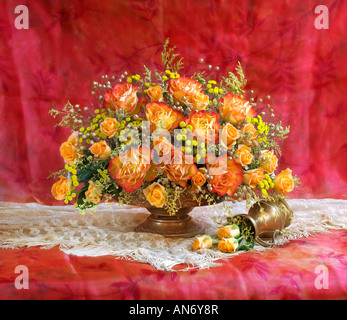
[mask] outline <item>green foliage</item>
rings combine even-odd
[[[163,52],[161,53],[162,63],[166,70],[170,70],[172,72],[177,72],[182,69],[183,69],[184,65],[183,64],[183,58],[178,59],[179,55],[180,54],[173,53],[176,48],[177,47],[169,47],[169,39],[166,39],[166,40],[163,47]]]
[[[232,72],[229,72],[229,77],[222,77],[222,80],[219,87],[223,88],[228,91],[228,88],[232,93],[240,95],[245,92],[243,89],[246,86],[247,82],[240,62],[238,62],[238,64],[236,68],[235,67],[236,73],[236,74]]]

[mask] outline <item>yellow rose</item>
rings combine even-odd
[[[252,188],[256,188],[257,185],[264,180],[264,172],[262,168],[256,168],[258,169],[249,170],[245,172],[244,171],[243,182]]]
[[[126,83],[119,83],[113,88],[107,91],[105,95],[105,102],[104,100],[105,107],[113,111],[121,109],[126,113],[132,115],[137,114],[141,108],[141,104],[138,98],[137,94],[138,88],[132,84]]]
[[[217,235],[220,239],[232,237],[238,237],[236,236],[240,235],[240,230],[238,226],[236,225],[226,225],[228,226],[218,227],[218,230]]]
[[[195,112],[191,112],[189,116],[186,120],[186,125],[191,125],[192,129],[192,134],[196,136],[203,141],[213,142],[217,142],[219,133],[220,125],[218,122],[219,120],[219,114],[212,112],[208,112],[205,110]]]
[[[56,200],[62,200],[67,196],[67,192],[70,192],[72,189],[72,183],[71,179],[67,179],[66,177],[62,176],[60,176],[60,180],[54,183],[51,189],[51,192],[53,196]]]
[[[257,131],[253,125],[254,124],[248,123],[244,125],[240,128],[241,134],[244,139],[243,143],[247,145],[250,145],[257,137]]]
[[[206,182],[206,174],[204,172],[203,168],[200,168],[198,172],[195,176],[192,177],[191,181],[193,186],[198,187],[199,187],[203,186]]]
[[[235,144],[238,138],[239,140],[240,136],[240,133],[232,124],[228,123],[223,127],[221,135],[221,143],[228,149],[232,148]]]
[[[90,150],[93,155],[100,160],[103,160],[108,159],[111,153],[111,148],[107,145],[105,141],[100,141],[102,142],[94,143],[90,148]]]
[[[182,98],[185,97],[187,98],[194,95],[195,94],[201,92],[202,88],[202,84],[199,82],[193,79],[185,77],[178,77],[180,78],[168,80],[168,84],[169,88],[168,87],[169,92],[173,94],[175,100],[182,101]]]
[[[201,249],[208,249],[212,247],[212,244],[213,242],[211,237],[204,235],[200,237],[196,237],[196,239],[193,244],[193,248],[195,251]]]
[[[211,193],[216,192],[222,196],[226,194],[231,197],[236,191],[239,186],[242,182],[243,178],[243,171],[242,166],[233,159],[232,160],[228,159],[226,155],[223,155],[216,159],[214,164],[208,166],[209,170],[209,175],[212,175],[212,179],[210,180],[210,184],[212,188]],[[223,167],[222,162],[219,161],[227,161],[227,166],[226,171]]]
[[[155,86],[147,89],[147,95],[150,97],[151,101],[161,102],[163,100],[163,96],[162,89],[160,86]]]
[[[82,153],[77,151],[79,146],[77,138],[77,132],[73,132],[70,136],[67,141],[63,143],[60,147],[60,152],[66,163],[70,164],[68,165],[73,165],[75,160],[79,158],[79,157]]]
[[[251,151],[251,147],[250,149],[248,146],[240,144],[239,146],[238,144],[238,148],[234,153],[235,157],[235,161],[243,166],[245,166],[251,164],[253,160],[253,156],[250,151]]]
[[[147,173],[152,167],[151,162],[151,150],[146,147],[141,147],[138,149],[130,149],[125,151],[121,154],[111,160],[108,169],[111,178],[115,180],[117,184],[121,186],[126,192],[132,192],[141,187],[143,182],[146,177]]]
[[[151,131],[158,129],[165,129],[169,131],[177,127],[179,123],[184,117],[182,113],[178,111],[173,109],[164,103],[160,102],[151,102],[146,105],[146,109],[145,111],[147,120],[151,123]]]
[[[218,250],[223,252],[226,253],[234,253],[238,247],[238,244],[235,238],[232,237],[228,238],[224,238],[218,242]]]
[[[156,183],[153,183],[143,190],[143,192],[148,202],[152,205],[156,207],[161,208],[165,205],[166,201],[165,192],[165,188],[161,185],[160,184],[155,182]]]
[[[275,170],[277,166],[278,162],[278,158],[275,156],[273,151],[269,151],[265,150],[261,152],[261,156],[265,159],[260,163],[260,167],[265,171],[270,174],[272,174]]]
[[[235,124],[244,120],[248,116],[255,114],[254,108],[252,108],[250,103],[239,96],[235,94],[230,93],[226,95],[221,99],[220,109],[220,113],[223,120]]]
[[[198,111],[204,110],[209,104],[209,99],[208,95],[206,95],[200,92],[198,92],[189,97],[188,95],[187,100],[187,104],[191,106],[193,110]]]
[[[114,136],[118,128],[117,129],[117,125],[118,121],[116,119],[112,118],[105,118],[103,122],[100,125],[100,131],[108,137],[110,138]]]
[[[191,160],[193,160],[189,157],[186,157],[182,152],[176,149],[171,155],[171,161],[167,164],[164,165],[164,171],[165,175],[169,178],[169,180],[174,182],[185,188],[187,185],[187,181],[189,180],[198,173],[198,169]]]
[[[293,191],[294,187],[294,182],[292,178],[292,169],[291,171],[288,167],[287,169],[282,171],[281,173],[277,175],[274,181],[274,188],[275,192],[280,193],[278,194],[284,195],[289,192]]]
[[[85,196],[88,201],[94,203],[94,204],[98,204],[101,200],[102,196],[102,187],[95,185],[93,181],[89,181],[89,185],[88,189],[85,193]]]

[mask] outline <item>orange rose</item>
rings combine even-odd
[[[100,141],[102,142],[94,143],[90,148],[90,150],[93,155],[100,160],[104,160],[110,157],[111,152],[111,148],[107,145],[105,141]]]
[[[56,200],[65,200],[63,199],[67,196],[67,192],[70,192],[72,189],[72,183],[71,179],[67,179],[66,177],[62,176],[60,176],[60,180],[54,183],[51,189],[51,192],[53,196]]]
[[[196,112],[192,111],[189,116],[186,120],[186,124],[192,126],[192,134],[197,137],[203,141],[213,142],[217,142],[219,133],[220,125],[218,122],[219,118],[219,114],[212,112],[212,113],[202,110],[203,111]]]
[[[210,184],[212,187],[211,193],[217,192],[220,196],[221,195],[229,194],[227,195],[232,196],[242,182],[242,175],[243,171],[241,165],[235,162],[235,160],[229,160],[225,154],[216,159],[215,163],[209,166],[209,173],[212,175],[212,179],[210,180]],[[219,162],[220,161],[227,161],[227,165],[225,169]]]
[[[75,160],[79,158],[79,156],[83,153],[77,151],[79,145],[78,143],[77,136],[77,132],[73,132],[70,136],[67,141],[63,143],[60,147],[60,152],[66,163],[70,164],[68,165],[73,165]]]
[[[255,140],[257,137],[257,132],[255,128],[252,123],[248,123],[244,125],[243,125],[241,129],[240,130],[242,135],[245,139],[246,141],[242,142],[245,144],[250,145],[254,139]]]
[[[223,145],[228,149],[232,148],[235,144],[237,139],[241,138],[240,137],[240,133],[232,124],[228,123],[223,127],[221,135],[222,142],[221,140],[222,145]]]
[[[202,84],[199,82],[193,79],[185,77],[180,77],[176,79],[172,79],[168,81],[169,88],[169,92],[173,94],[174,98],[177,100],[182,101],[182,98],[185,97],[191,96],[202,91]]]
[[[277,167],[278,162],[278,158],[275,156],[273,151],[269,151],[265,150],[261,152],[261,156],[265,158],[260,164],[260,167],[265,171],[270,174],[272,174],[275,170]]]
[[[212,242],[213,244],[212,238],[209,236],[204,235],[200,237],[196,237],[196,239],[193,244],[193,248],[195,251],[201,249],[208,249],[212,247]]]
[[[218,246],[218,250],[227,253],[234,253],[238,247],[238,242],[232,237],[230,238],[223,238],[223,239],[219,241]]]
[[[155,182],[156,183],[153,183],[143,190],[143,192],[148,202],[152,205],[156,207],[161,208],[165,205],[166,200],[165,193],[165,188],[161,185],[160,184]]]
[[[93,203],[96,204],[100,203],[102,196],[102,187],[95,185],[93,181],[89,181],[89,186],[87,191],[85,192],[85,196],[88,201]]]
[[[138,113],[140,106],[137,94],[138,88],[128,83],[120,83],[113,88],[106,92],[105,97],[105,107],[112,110],[122,109],[126,113],[133,115]]]
[[[236,124],[246,119],[247,116],[253,115],[254,111],[249,102],[243,99],[239,96],[235,94],[230,93],[221,98],[221,103],[219,108],[222,119],[235,125]]]
[[[262,168],[256,168],[258,169],[249,170],[244,173],[243,180],[244,183],[252,188],[256,188],[257,185],[264,180],[264,172]]]
[[[111,138],[114,136],[118,128],[117,125],[118,121],[116,119],[112,118],[105,118],[103,122],[100,125],[100,131],[108,137]]]
[[[187,105],[191,106],[192,109],[196,111],[198,111],[205,110],[206,108],[209,104],[209,96],[204,94],[200,92],[198,92],[189,97],[188,95],[186,102]]]
[[[200,168],[196,175],[192,177],[191,181],[193,186],[198,187],[199,187],[203,186],[206,182],[206,175],[203,168]]]
[[[169,131],[173,129],[178,126],[179,122],[183,119],[183,114],[180,112],[171,108],[164,103],[160,102],[151,102],[146,105],[146,112],[145,110],[147,120],[151,122],[151,130],[153,131],[157,129],[165,129]]]
[[[172,154],[170,163],[164,165],[164,172],[169,179],[170,180],[183,187],[186,187],[187,183],[186,181],[190,179],[198,173],[198,169],[190,158],[185,156],[181,151],[175,150]],[[189,159],[189,161],[186,160]]]
[[[225,225],[227,226],[219,227],[218,226],[218,230],[217,235],[220,239],[232,237],[238,237],[240,234],[240,230],[238,226],[236,225]]]
[[[111,178],[115,180],[117,184],[121,186],[127,192],[132,192],[139,188],[142,184],[145,178],[147,173],[151,167],[151,151],[149,148],[141,147],[138,149],[133,148],[126,151],[111,160],[108,168]]]
[[[151,101],[160,102],[163,100],[163,96],[162,89],[160,86],[155,86],[147,89],[147,95],[150,97]]]
[[[294,187],[294,182],[292,178],[292,169],[291,171],[288,167],[287,169],[282,171],[281,173],[277,175],[274,181],[274,188],[275,192],[280,193],[278,194],[284,195],[289,192],[293,191]]]
[[[235,157],[235,161],[243,166],[245,166],[251,164],[253,160],[253,156],[250,151],[251,151],[251,147],[250,149],[248,146],[240,144],[239,146],[238,144],[238,148],[234,153]]]

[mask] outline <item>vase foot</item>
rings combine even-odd
[[[152,213],[145,222],[137,226],[135,229],[136,232],[142,232],[159,234],[166,237],[173,238],[187,238],[196,236],[203,233],[203,228],[199,225],[194,222],[188,214],[182,214],[175,216],[159,216]]]

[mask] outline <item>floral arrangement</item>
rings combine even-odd
[[[146,199],[152,206],[164,209],[171,214],[175,214],[179,208],[179,199],[182,192],[190,192],[196,201],[206,200],[210,205],[225,199],[233,202],[245,199],[250,203],[264,199],[278,200],[293,190],[298,181],[290,169],[275,173],[281,153],[278,141],[287,137],[290,128],[283,128],[281,123],[272,123],[268,120],[274,117],[269,98],[256,98],[253,91],[245,92],[247,82],[239,62],[234,72],[217,79],[213,78],[215,68],[209,65],[204,70],[189,77],[182,74],[183,61],[166,40],[161,56],[163,65],[162,71],[151,71],[145,65],[143,74],[128,75],[126,71],[118,77],[105,75],[101,76],[101,82],[94,82],[91,94],[97,101],[86,108],[68,103],[60,110],[49,110],[52,117],[62,117],[57,125],[71,128],[71,135],[60,147],[60,153],[65,162],[65,168],[51,174],[61,178],[52,185],[52,194],[55,199],[74,204],[82,214],[103,201],[109,202],[130,203],[133,197]],[[236,227],[232,225],[218,231],[226,242],[220,245],[221,250],[227,251],[237,243]],[[195,243],[195,248],[203,247],[212,240],[207,237]],[[225,231],[235,236],[231,240],[224,235]],[[251,96],[247,101],[246,94]]]

